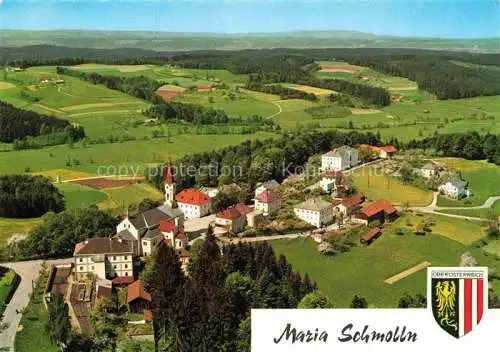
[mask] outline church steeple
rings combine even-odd
[[[175,184],[173,181],[172,173],[171,168],[171,162],[170,158],[169,158],[166,169],[164,178],[165,198],[165,202],[164,204],[168,206],[173,207],[175,194]]]

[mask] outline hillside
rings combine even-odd
[[[318,48],[337,47],[354,48],[365,47],[388,48],[411,48],[449,50],[464,50],[482,52],[498,52],[498,38],[460,39],[426,38],[387,36],[376,35],[369,33],[350,31],[306,31],[271,33],[234,34],[206,33],[149,32],[123,31],[104,31],[58,30],[36,31],[14,30],[0,30],[0,41],[4,47],[18,47],[30,45],[51,45],[87,48],[133,48],[160,51],[217,50],[231,50],[277,48]]]

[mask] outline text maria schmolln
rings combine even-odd
[[[354,328],[353,324],[346,324],[337,338],[339,342],[352,342],[356,343],[385,342],[389,343],[402,342],[408,342],[412,343],[417,341],[417,334],[407,329],[406,326],[401,327],[397,326],[393,329],[382,332],[371,330],[367,324],[360,330]],[[328,332],[317,329],[309,330],[299,330],[288,323],[282,332],[281,335],[273,339],[275,344],[284,343],[313,343],[318,342],[327,343],[328,337]]]

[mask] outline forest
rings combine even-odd
[[[250,90],[257,91],[269,94],[279,95],[281,100],[290,99],[302,99],[306,100],[313,101],[317,99],[316,95],[312,93],[309,93],[285,87],[279,84],[267,85],[263,84],[260,81],[252,79],[251,75],[250,79],[245,88]]]
[[[64,208],[64,200],[63,196],[59,191],[48,179],[41,176],[19,175],[7,175],[5,176],[0,176],[0,217],[23,218],[31,218],[40,216],[48,212],[61,212]]]
[[[483,135],[476,132],[468,132],[466,133],[440,134],[420,140],[412,140],[405,146],[409,149],[421,148],[422,149],[434,149],[443,156],[456,157],[460,157],[472,160],[479,160],[486,159],[490,162],[500,166],[500,135],[487,134]]]
[[[379,145],[381,141],[379,137],[372,133],[363,134],[355,131],[344,133],[333,130],[321,132],[315,131],[311,132],[307,131],[285,132],[278,138],[273,139],[246,141],[238,145],[215,151],[198,154],[187,155],[173,162],[173,166],[177,168],[176,183],[179,188],[189,188],[195,185],[212,186],[235,183],[241,186],[249,185],[251,189],[255,183],[273,179],[280,182],[296,170],[306,164],[309,157],[315,154],[323,153],[333,148],[343,145],[349,145],[356,146],[360,144]],[[159,166],[144,170],[146,179],[161,190],[163,186],[163,167]],[[183,171],[187,166],[198,169],[196,175]],[[221,173],[220,170],[233,170],[233,172]],[[219,172],[208,172],[204,170],[215,170]]]
[[[284,256],[277,258],[271,246],[265,242],[254,245],[248,244],[233,244],[223,247],[222,254],[216,239],[209,229],[207,237],[192,255],[188,266],[189,276],[185,275],[181,268],[179,260],[173,249],[162,242],[157,249],[153,259],[147,266],[141,277],[146,290],[151,293],[153,321],[155,340],[159,351],[250,351],[250,308],[296,308],[302,298],[316,289],[316,284],[305,274],[303,278],[299,273],[295,272]]]
[[[500,55],[453,51],[442,51],[396,48],[360,48],[356,49],[342,48],[308,49],[275,49],[228,51],[199,51],[179,53],[161,52],[138,49],[97,49],[58,47],[48,45],[16,48],[1,48],[0,53],[0,63],[23,67],[49,65],[71,65],[92,62],[122,64],[154,64],[158,65],[169,64],[189,68],[212,69],[226,69],[235,74],[260,74],[263,82],[286,82],[293,83],[301,79],[310,77],[308,70],[314,69],[313,61],[323,60],[339,60],[370,67],[382,72],[411,79],[418,83],[419,88],[435,94],[440,99],[449,99],[500,94],[500,70],[488,70],[489,66],[496,67],[500,66]]]
[[[17,108],[10,104],[0,101],[0,142],[10,143],[19,140],[23,140],[27,137],[44,137],[32,139],[32,144],[40,144],[49,145],[65,143],[82,139],[85,135],[83,127],[71,125],[68,121],[54,117],[34,112]]]

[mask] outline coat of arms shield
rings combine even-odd
[[[445,331],[456,338],[460,338],[472,331],[481,321],[488,307],[488,267],[430,267],[428,270],[428,308],[432,313],[435,320],[440,327]]]

